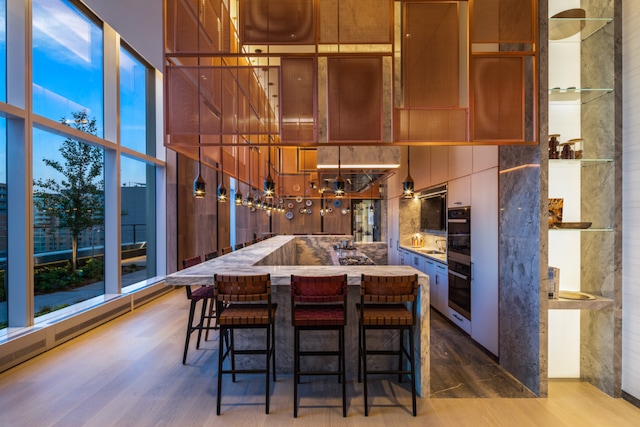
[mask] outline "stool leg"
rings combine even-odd
[[[211,321],[214,311],[215,313],[215,308],[214,299],[210,299],[208,316],[207,317],[207,325],[205,335],[205,340],[206,342],[209,338],[209,332],[211,328]],[[214,326],[215,328],[215,323]]]
[[[346,375],[345,350],[344,325],[339,330],[340,359],[340,376],[342,384],[342,395],[343,413],[343,417],[347,417],[346,396]]]
[[[363,386],[364,404],[364,408],[365,416],[368,416],[368,389],[367,366],[367,357],[366,334],[366,328],[362,325],[362,355],[363,373],[364,381]]]
[[[300,375],[300,370],[299,337],[299,332],[300,332],[298,327],[294,327],[294,418],[297,418],[298,410],[298,387]]]
[[[398,371],[402,371],[403,369],[402,362],[403,362],[404,340],[404,329],[399,329],[399,342],[398,363]],[[398,374],[398,382],[401,383],[402,381],[402,374]]]
[[[362,340],[361,335],[362,329],[362,325],[359,325],[358,330],[358,380],[359,384],[361,381],[361,377],[362,351]]]
[[[190,336],[194,329],[192,325],[194,316],[196,301],[191,300],[190,304],[190,308],[186,336],[184,351],[182,364],[186,364],[187,353],[190,340]]]
[[[217,415],[220,415],[221,409],[222,380],[223,371],[222,366],[223,368],[224,349],[223,342],[223,336],[225,336],[227,332],[225,328],[221,326],[220,331],[219,345],[218,362],[218,379],[217,398],[217,402],[216,411]]]
[[[202,304],[201,315],[198,325],[198,336],[197,340],[196,349],[199,349],[200,344],[201,340],[205,317],[206,310],[206,306],[208,301],[208,299],[206,298],[202,300]]]
[[[235,369],[236,371],[235,361],[235,357],[234,336],[234,329],[230,327],[230,344],[229,348],[231,360],[232,379],[232,382],[236,383],[236,376]]]
[[[276,348],[275,341],[276,343],[275,326],[275,319],[271,326],[272,334],[272,347],[271,351],[272,369],[272,373],[273,381],[276,382]]]
[[[409,349],[411,369],[412,394],[413,416],[415,417],[417,413],[416,402],[416,395],[415,372],[415,359],[414,342],[413,327],[409,327],[409,341],[410,349]]]
[[[265,381],[266,379],[265,388],[265,414],[269,414],[269,410],[270,384],[270,356],[271,350],[270,352],[271,346],[271,328],[269,325],[266,329],[266,352],[265,350],[266,356],[266,374]]]

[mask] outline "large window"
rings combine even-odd
[[[7,324],[7,309],[8,305],[7,280],[8,263],[7,262],[7,246],[8,242],[7,229],[7,170],[6,147],[6,120],[0,116],[0,329],[6,328]]]
[[[155,214],[154,187],[155,167],[140,161],[121,156],[121,239],[122,283],[123,287],[139,282],[155,275],[155,233],[154,220]]]
[[[86,111],[88,115],[96,120],[96,135],[103,137],[103,33],[100,27],[79,10],[68,0],[33,0],[33,109],[35,113],[57,121],[62,117],[70,118],[73,112]]]
[[[0,0],[0,101],[6,102],[6,0]]]
[[[103,149],[85,144],[70,138],[35,129],[33,133],[33,156],[34,254],[34,317],[51,312],[96,296],[104,294],[104,154]],[[70,118],[62,117],[61,121],[90,134],[95,133],[95,121],[84,112],[78,112]]]
[[[148,150],[147,135],[147,78],[146,78],[148,71],[146,66],[124,47],[120,48],[120,126],[121,132],[120,139],[122,145],[142,153],[146,153],[153,155],[153,150]]]

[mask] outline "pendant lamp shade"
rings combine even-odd
[[[206,194],[206,184],[205,180],[201,177],[201,161],[200,146],[198,149],[198,168],[197,175],[194,181],[193,187],[194,197],[197,198],[204,198]]]
[[[226,202],[228,197],[228,194],[227,189],[223,182],[221,182],[218,187],[217,190],[217,200],[220,202]]]
[[[275,182],[272,177],[270,171],[267,177],[264,182],[264,193],[265,197],[270,198],[274,197],[275,191]]]
[[[237,205],[241,205],[243,200],[243,195],[240,190],[239,187],[236,191],[235,196],[235,204]]]
[[[410,174],[410,147],[407,147],[408,156],[407,163],[408,167],[407,171],[407,175],[403,182],[403,189],[402,193],[404,198],[412,198],[414,194],[414,181]]]

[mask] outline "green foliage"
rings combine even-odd
[[[50,213],[51,217],[58,218],[58,227],[69,229],[72,239],[72,252],[73,258],[72,267],[75,271],[77,256],[77,238],[84,230],[101,224],[104,210],[102,168],[103,170],[103,156],[102,149],[68,138],[62,144],[59,151],[64,160],[63,164],[57,160],[43,159],[44,164],[53,169],[64,177],[59,181],[51,178],[34,180],[34,205],[39,209]],[[87,110],[72,113],[74,120],[61,119],[62,123],[67,124],[71,123],[75,128],[88,134],[95,135],[97,130],[95,117],[89,121]]]
[[[104,263],[100,259],[94,258],[90,258],[82,268],[82,278],[88,279],[103,280],[104,274]]]
[[[76,286],[81,283],[82,279],[80,275],[73,271],[69,262],[65,267],[44,267],[36,269],[34,273],[34,294],[42,294],[51,293],[67,289],[67,288]]]

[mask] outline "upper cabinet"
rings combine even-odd
[[[589,300],[549,299],[549,309],[582,309],[582,313],[553,311],[549,315],[549,375],[553,377],[578,377],[586,379],[612,396],[620,396],[621,343],[619,331],[621,315],[621,156],[621,4],[620,0],[560,0],[549,3],[548,33],[549,37],[548,75],[549,149],[548,192],[550,201],[548,266],[559,268],[559,288],[562,295]]]
[[[537,0],[476,0],[472,1],[431,1],[401,2],[402,20],[399,26],[399,50],[401,59],[395,68],[401,77],[395,99],[394,136],[395,141],[428,142],[477,142],[487,144],[512,144],[537,142],[536,121],[538,107],[535,92],[537,86]]]

